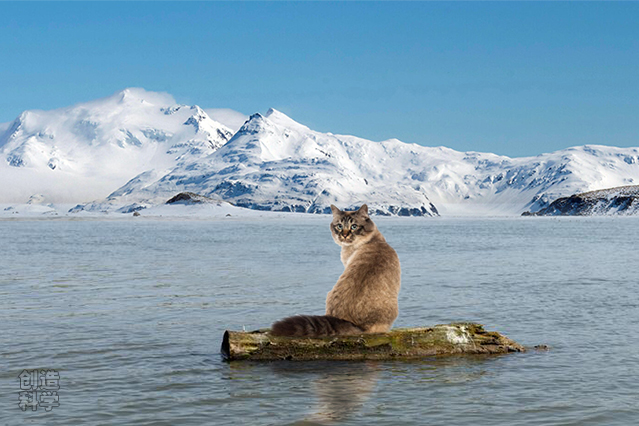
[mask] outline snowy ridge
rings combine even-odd
[[[374,142],[352,136],[316,132],[271,108],[266,115],[254,114],[224,147],[208,156],[178,167],[156,181],[142,184],[131,182],[109,196],[109,203],[120,204],[140,199],[152,206],[180,192],[192,192],[229,201],[240,206],[263,210],[312,212],[328,212],[328,206],[332,203],[345,207],[354,207],[366,201],[377,214],[421,215],[452,214],[519,214],[526,210],[539,210],[558,197],[588,190],[639,182],[639,149],[596,146],[577,147],[535,157],[513,159],[492,154],[468,152],[464,153],[441,147],[434,148],[402,143],[397,140]]]
[[[341,137],[312,131],[272,108],[265,116],[254,114],[224,147],[207,157],[179,166],[155,182],[143,185],[131,182],[113,193],[107,202],[118,206],[138,199],[151,206],[163,201],[179,192],[193,192],[207,197],[226,200],[238,206],[264,210],[328,213],[332,202],[341,206],[353,207],[367,202],[371,211],[381,214],[420,215],[436,215],[437,211],[422,188],[405,179],[402,170],[392,163],[384,167],[384,159],[389,157],[398,143],[376,143],[353,137]]]
[[[0,127],[7,130],[0,134],[0,202],[26,202],[32,195],[41,194],[46,202],[82,202],[75,210],[129,212],[164,203],[180,192],[190,192],[250,209],[318,213],[328,212],[331,203],[347,209],[367,202],[371,211],[380,214],[403,215],[518,215],[525,211],[539,211],[558,198],[584,192],[639,183],[639,149],[589,145],[526,158],[511,158],[488,153],[460,152],[444,147],[426,147],[394,140],[375,142],[352,136],[315,132],[273,108],[265,114],[252,114],[233,136],[228,128],[210,118],[204,110],[196,106],[177,105],[169,95],[147,92],[141,89],[128,89],[111,97],[55,111],[27,111],[13,122]]]
[[[0,187],[0,199],[4,202],[20,202],[36,192],[53,201],[81,201],[105,196],[137,174],[154,169],[166,172],[176,165],[210,154],[229,140],[232,134],[228,128],[210,119],[204,111],[196,106],[177,105],[171,96],[137,89],[127,89],[110,97],[53,111],[24,111],[0,136],[0,179],[11,184]]]

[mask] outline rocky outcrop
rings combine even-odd
[[[183,204],[187,205],[207,203],[216,202],[212,199],[192,192],[182,192],[169,199],[165,204]]]
[[[529,212],[522,213],[525,216],[578,216],[601,215],[630,215],[639,213],[639,185],[634,185],[587,192],[559,198],[553,202],[547,207],[533,213]]]

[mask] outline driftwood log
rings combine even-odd
[[[249,332],[226,331],[224,335],[221,350],[222,357],[227,361],[242,360],[372,360],[417,359],[432,356],[464,354],[496,354],[525,351],[524,347],[497,332],[486,332],[482,325],[473,323],[454,323],[421,328],[399,328],[386,333],[308,338],[271,336],[268,329]]]

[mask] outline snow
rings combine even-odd
[[[99,209],[90,209],[74,211],[76,205],[71,204],[49,203],[32,203],[14,204],[0,203],[0,220],[25,218],[29,219],[52,218],[67,220],[83,219],[90,220],[145,220],[149,219],[160,220],[225,220],[229,221],[239,219],[272,220],[297,218],[307,220],[312,219],[312,215],[297,213],[287,213],[267,211],[261,211],[238,207],[225,202],[220,202],[197,204],[176,204],[170,205],[164,204],[148,206],[137,211],[141,217],[133,217],[133,210],[123,215],[121,211],[113,211],[119,214],[109,214]]]
[[[560,196],[639,183],[639,149],[589,145],[523,158],[514,158],[479,152],[460,152],[444,147],[427,147],[391,139],[378,143],[353,136],[317,132],[274,109],[247,117],[232,110],[214,110],[176,104],[170,95],[135,89],[127,89],[107,98],[53,111],[26,111],[13,122],[0,126],[0,167],[0,203],[25,204],[31,195],[40,194],[41,203],[71,203],[82,205],[76,211],[89,212],[147,210],[164,203],[179,192],[191,192],[241,207],[263,210],[327,213],[331,203],[349,209],[366,202],[372,212],[395,215],[491,216],[518,215],[527,210],[538,211]]]
[[[213,120],[197,106],[176,105],[174,100],[167,94],[147,92],[142,89],[127,89],[107,98],[53,111],[25,111],[14,121],[0,139],[0,180],[9,183],[0,187],[0,202],[24,202],[32,193],[41,193],[52,202],[79,202],[104,197],[139,173],[153,169],[167,171],[176,165],[209,154],[224,144],[233,134],[227,127]]]
[[[609,186],[619,186],[639,179],[639,149],[596,146],[577,147],[535,157],[513,159],[493,154],[472,152],[462,153],[443,147],[424,147],[393,140],[374,142],[352,136],[327,134],[313,131],[274,109],[264,115],[254,114],[226,145],[215,153],[174,169],[156,182],[139,185],[127,185],[126,194],[154,203],[182,191],[189,191],[234,202],[239,205],[261,209],[325,212],[331,203],[346,207],[354,207],[365,202],[374,210],[384,213],[397,213],[400,208],[426,209],[425,214],[436,214],[430,203],[443,215],[517,215],[526,210],[541,208],[559,196]]]
[[[129,183],[108,198],[120,205],[119,196],[126,195],[128,201],[135,198],[154,205],[178,192],[194,192],[208,197],[228,200],[237,205],[265,210],[328,212],[331,203],[352,207],[367,202],[372,211],[395,213],[411,208],[421,214],[436,214],[426,194],[402,180],[403,172],[393,162],[379,171],[380,166],[391,154],[396,144],[380,144],[353,137],[329,135],[313,131],[275,110],[270,110],[266,115],[254,114],[227,144],[214,153],[191,163],[180,165],[154,183],[141,185]]]
[[[626,196],[630,196],[639,197],[639,185],[630,185],[632,186],[627,186],[610,188],[579,194],[582,198],[605,198],[610,199],[615,197]]]

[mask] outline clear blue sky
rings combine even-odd
[[[278,2],[219,3],[157,2],[57,3],[0,3],[0,123],[11,121],[25,109],[52,109],[106,96],[130,86],[171,93],[178,102],[210,108],[230,108],[249,114],[274,107],[316,130],[355,135],[378,141],[394,137],[407,142],[517,156],[534,155],[584,143],[639,147],[639,3],[383,2],[300,3]]]

